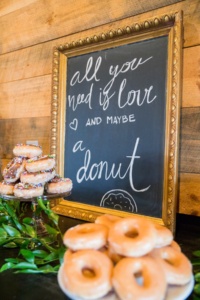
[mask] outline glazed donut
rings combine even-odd
[[[170,245],[173,240],[173,236],[171,231],[166,227],[158,224],[155,224],[155,228],[157,233],[156,242],[155,248],[156,246],[156,248],[163,247],[169,245]]]
[[[14,187],[15,183],[9,183],[5,181],[1,181],[3,182],[0,182],[0,194],[5,195],[13,195],[14,191]]]
[[[96,250],[90,250],[81,250],[71,255],[69,259],[64,263],[63,268],[63,282],[66,289],[75,297],[81,297],[81,299],[95,299],[100,298],[107,294],[112,288],[111,275],[112,275],[113,267],[112,263],[108,257],[104,254]]]
[[[6,167],[3,171],[2,174],[5,181],[9,183],[15,182],[19,179],[21,174],[25,169],[25,159],[22,157],[15,157],[8,163]]]
[[[85,224],[80,224],[67,230],[65,233],[63,237],[63,242],[66,246],[74,251],[80,250],[83,249],[98,249],[106,245],[108,233],[108,229],[104,226],[99,224],[91,223],[83,223]]]
[[[22,183],[20,182],[14,186],[14,195],[17,197],[28,198],[37,197],[43,195],[44,190],[44,186],[41,184],[37,185],[26,183]]]
[[[56,193],[64,193],[70,191],[71,191],[72,187],[72,181],[68,178],[63,178],[58,175],[57,175],[47,183],[45,189],[46,187],[47,193],[53,194]]]
[[[117,222],[113,224],[109,231],[108,241],[110,245],[114,252],[118,253],[118,254],[130,257],[137,257],[142,256],[148,253],[155,247],[156,237],[156,231],[153,223],[146,219],[142,217],[130,217],[124,218]]]
[[[164,272],[163,271],[159,264],[156,263],[150,256],[144,256],[139,258],[124,258],[114,267],[113,278],[113,285],[115,290],[119,296],[123,300],[128,300],[132,299],[143,300],[161,300],[165,298],[165,294],[167,289],[167,285]]]
[[[13,154],[16,156],[20,156],[28,158],[32,158],[33,157],[42,155],[42,150],[41,146],[32,145],[26,144],[18,144],[14,147],[13,152]]]
[[[52,179],[55,175],[55,169],[53,169],[49,170],[36,172],[23,172],[20,176],[20,181],[24,183],[36,184],[43,183],[43,184],[47,182]]]
[[[169,246],[180,252],[181,252],[181,248],[179,244],[175,241],[173,240]]]
[[[192,275],[192,266],[190,262],[186,256],[181,252],[176,250],[172,247],[170,246],[166,246],[166,247],[154,249],[151,253],[151,255],[162,267],[165,273],[167,282],[168,284],[177,285],[184,285],[188,283],[191,279]]]
[[[35,172],[49,170],[54,168],[55,166],[55,159],[53,155],[44,155],[46,156],[35,157],[31,158],[26,161],[25,168],[28,172]]]
[[[121,217],[116,216],[107,214],[103,214],[105,215],[98,216],[95,221],[96,224],[101,224],[107,226],[109,228],[117,221],[121,220]]]

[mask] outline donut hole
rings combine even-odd
[[[136,281],[139,286],[143,286],[144,284],[143,272],[140,270],[136,272],[133,274],[133,275]]]
[[[90,278],[94,278],[96,275],[94,270],[88,267],[84,267],[82,270],[82,273],[84,277]]]
[[[136,238],[139,234],[136,228],[134,228],[125,232],[125,236],[129,238]]]

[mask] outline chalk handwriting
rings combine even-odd
[[[140,159],[141,157],[137,155],[137,150],[140,139],[139,136],[136,140],[133,151],[131,156],[125,156],[130,159],[129,165],[125,171],[123,171],[124,169],[122,163],[118,164],[114,163],[110,166],[109,167],[109,162],[105,161],[100,161],[99,163],[95,163],[91,164],[91,160],[92,154],[90,150],[88,149],[85,151],[84,164],[77,170],[76,177],[77,182],[80,183],[84,181],[89,181],[87,180],[93,181],[97,179],[105,179],[103,180],[115,179],[117,178],[122,180],[126,177],[128,176],[131,189],[136,192],[143,192],[147,191],[150,187],[150,185],[141,189],[137,189],[134,185],[133,179],[134,169],[134,163],[136,159]],[[73,152],[75,153],[79,150],[84,151],[81,149],[86,149],[84,148],[79,148],[83,141],[79,141],[77,145],[77,142],[73,148]]]

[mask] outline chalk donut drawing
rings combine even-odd
[[[102,198],[100,202],[100,206],[102,207],[111,208],[124,211],[131,212],[137,212],[137,206],[135,201],[133,198],[127,191],[119,189],[114,189],[105,193]]]

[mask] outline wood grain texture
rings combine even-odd
[[[3,42],[0,48],[0,53],[4,53],[27,47],[32,45],[66,36],[76,32],[79,32],[128,17],[137,15],[136,21],[141,18],[153,17],[158,13],[162,14],[176,10],[185,10],[185,16],[184,20],[186,25],[194,30],[194,26],[197,33],[200,25],[198,21],[198,0],[194,0],[191,5],[187,5],[190,0],[184,1],[169,0],[139,1],[128,1],[120,0],[116,1],[110,0],[95,1],[85,0],[68,0],[66,5],[66,0],[61,0],[57,1],[49,0],[48,3],[44,0],[31,3],[28,7],[26,6],[0,18],[0,28],[2,28],[2,38]],[[200,39],[200,33],[195,39],[195,45]],[[166,8],[157,9],[166,5]],[[191,46],[194,40],[190,39]],[[141,14],[148,11],[150,13]],[[193,26],[193,21],[197,22]],[[191,20],[191,14],[194,15]]]
[[[0,119],[26,118],[33,117],[46,117],[51,115],[51,75],[47,75],[45,76],[35,77],[23,80],[10,82],[6,83],[0,84],[0,103],[1,107],[0,112]]]
[[[12,152],[14,147],[18,143],[26,143],[27,140],[31,140],[33,141],[37,140],[40,146],[42,146],[44,154],[49,154],[50,148],[50,144],[51,122],[51,117],[45,117],[41,118],[37,117],[38,118],[26,118],[16,119],[0,120],[0,145],[1,145],[0,149],[1,159],[10,159],[14,156]]]
[[[52,68],[52,50],[55,42],[49,42],[30,47],[2,55],[0,55],[0,64],[1,68],[0,77],[0,83],[4,83],[23,79],[51,74]]]
[[[193,108],[183,108],[181,112],[181,130],[180,134],[181,138],[180,149],[180,172],[185,173],[200,173],[200,107],[195,107]]]
[[[183,93],[182,91],[183,98],[182,103],[182,107],[191,107],[200,106],[200,45],[198,46],[184,49],[183,54]]]
[[[194,215],[200,216],[200,174],[184,173],[183,172],[180,176],[179,200],[178,205],[178,212],[183,214]]]

